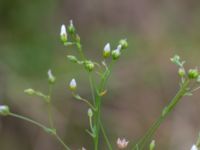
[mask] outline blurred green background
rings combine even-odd
[[[116,44],[122,38],[127,38],[129,43],[129,48],[115,65],[112,76],[109,81],[108,90],[108,94],[104,97],[102,113],[103,120],[112,142],[115,145],[117,137],[125,137],[132,142],[137,139],[142,135],[159,115],[162,109],[174,95],[178,88],[179,79],[177,75],[177,68],[169,62],[169,58],[176,53],[183,57],[188,62],[186,66],[195,67],[199,65],[200,61],[200,1],[192,0],[166,0],[162,1],[150,0],[124,0],[120,1],[110,0],[34,0],[0,0],[0,104],[6,104],[10,106],[12,111],[32,118],[41,122],[47,123],[47,118],[44,105],[41,100],[36,97],[30,97],[24,94],[23,90],[30,87],[36,89],[47,92],[47,71],[50,67],[58,79],[53,91],[54,118],[59,133],[73,150],[83,147],[92,150],[92,142],[90,136],[84,131],[88,127],[87,108],[85,105],[73,99],[67,88],[69,81],[74,77],[77,79],[79,92],[83,97],[90,97],[90,91],[86,74],[79,66],[73,65],[67,61],[65,56],[72,53],[73,49],[69,49],[63,46],[60,42],[59,36],[61,23],[68,24],[69,19],[73,19],[76,27],[81,37],[84,51],[89,58],[100,60],[104,45],[109,41],[112,45]],[[184,98],[174,111],[162,125],[155,136],[157,144],[157,149],[168,150],[188,150],[195,141],[200,130],[199,109],[200,103],[199,99],[200,93],[196,92],[193,97],[189,97]],[[46,149],[50,150],[63,149],[53,138],[34,126],[23,121],[8,117],[4,118],[0,117],[0,150],[39,150]],[[100,149],[107,149],[103,141]]]

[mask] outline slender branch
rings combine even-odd
[[[66,150],[71,150],[60,137],[58,134],[55,134],[56,139],[64,146]]]
[[[168,105],[168,106],[165,107],[162,113],[155,123],[152,126],[146,133],[143,137],[133,148],[133,150],[138,150],[136,149],[143,150],[147,142],[151,139],[155,132],[160,126],[161,124],[172,110],[174,109],[177,104],[185,94],[187,91],[188,86],[189,86],[190,81],[189,79],[185,81],[180,89],[177,93],[176,95],[171,101]]]
[[[100,120],[100,125],[103,135],[104,138],[107,144],[109,150],[112,150],[112,146],[106,134],[106,132],[101,121]]]
[[[49,128],[42,124],[29,118],[13,113],[10,113],[9,115],[16,118],[26,121],[35,125],[45,130],[49,129]]]

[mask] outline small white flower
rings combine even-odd
[[[111,48],[110,43],[107,43],[104,47],[103,55],[105,58],[110,56]]]
[[[50,83],[54,83],[56,79],[53,75],[51,70],[49,68],[47,75],[48,73],[48,78]]]
[[[119,149],[123,149],[127,147],[129,142],[130,141],[128,141],[124,138],[122,139],[118,138],[117,141],[117,145]]]
[[[112,52],[112,56],[114,60],[118,59],[121,54],[120,50],[121,50],[119,46],[118,47],[118,48],[113,51]]]
[[[61,24],[60,37],[60,38],[64,45],[66,44],[68,39],[67,34],[66,28],[64,24],[62,26]]]
[[[111,43],[107,43],[104,48],[105,53],[106,52],[110,52],[111,49],[110,44]]]
[[[117,50],[121,51],[120,50],[122,49],[122,45],[120,43],[117,47]]]
[[[67,35],[66,28],[67,27],[63,24],[61,25],[60,36]]]
[[[76,80],[73,78],[70,83],[69,86],[70,90],[74,91],[77,87]]]
[[[194,144],[191,148],[191,150],[198,150],[197,146]]]
[[[4,116],[9,115],[10,111],[9,112],[9,107],[5,105],[0,105],[0,115]]]

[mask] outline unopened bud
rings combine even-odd
[[[190,69],[188,72],[188,77],[191,79],[196,79],[197,78],[199,74],[197,69]]]
[[[90,73],[94,68],[94,63],[91,61],[85,61],[85,67]]]
[[[88,114],[89,118],[92,118],[93,114],[92,109],[90,107],[88,110]]]
[[[124,49],[128,48],[128,43],[126,39],[123,39],[119,41],[119,43],[122,47],[122,49]]]
[[[68,55],[67,58],[72,62],[77,63],[78,61],[76,57],[72,55]]]
[[[76,80],[73,78],[70,82],[69,86],[70,90],[74,91],[74,89],[75,91],[77,87]]]
[[[183,68],[179,68],[178,73],[180,77],[184,77],[185,75],[185,69]]]
[[[152,140],[151,144],[150,142],[149,150],[154,150],[155,148],[155,140]]]
[[[75,32],[75,28],[73,24],[73,20],[70,20],[70,23],[68,27],[68,31],[70,34],[74,34]]]
[[[66,28],[64,24],[61,26],[60,34],[60,38],[64,45],[65,44],[66,44],[68,39],[67,36]]]
[[[25,93],[29,95],[31,95],[35,94],[35,90],[34,90],[30,88],[23,91],[25,92]]]
[[[5,116],[9,115],[10,113],[9,107],[5,105],[0,105],[0,115]]]
[[[49,68],[47,75],[48,73],[48,79],[50,84],[56,83],[55,82],[56,78],[54,77],[51,70]]]
[[[104,48],[103,55],[106,59],[108,56],[109,58],[111,51],[110,43],[107,43]]]
[[[112,58],[115,60],[119,58],[121,54],[120,49],[118,47],[117,49],[112,51]]]

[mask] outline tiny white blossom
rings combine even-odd
[[[119,57],[121,54],[120,50],[121,50],[119,46],[118,47],[118,48],[112,51],[112,56],[114,60],[119,58]]]
[[[66,35],[67,35],[66,28],[66,27],[63,23],[61,26],[60,34],[61,36]]]
[[[105,53],[106,52],[110,52],[111,49],[110,44],[111,43],[107,43],[104,48]]]
[[[119,149],[123,149],[127,147],[129,142],[130,141],[128,141],[124,138],[122,139],[118,138],[117,141],[117,145]]]
[[[198,150],[197,146],[194,144],[191,148],[191,150]]]
[[[104,46],[103,55],[105,58],[109,57],[111,52],[111,48],[110,43],[108,43]]]
[[[5,115],[9,115],[10,111],[9,112],[9,107],[5,105],[0,105],[0,115],[7,116]]]
[[[77,87],[76,80],[73,78],[70,83],[69,86],[70,90],[72,90],[72,91],[76,89]]]
[[[51,70],[49,68],[47,75],[48,73],[48,78],[50,83],[54,83],[56,79],[53,75]]]

